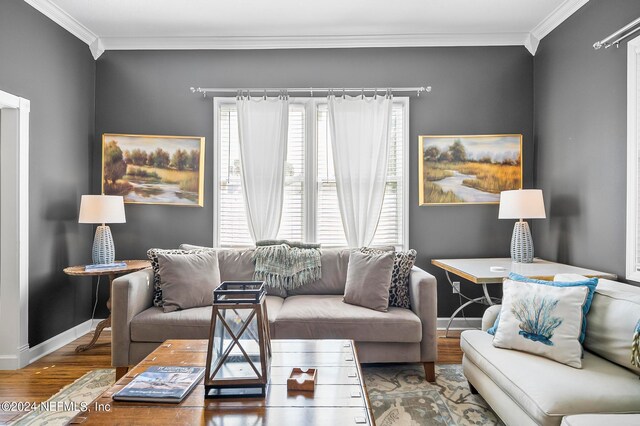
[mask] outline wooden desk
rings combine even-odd
[[[616,280],[617,275],[604,272],[557,263],[536,258],[532,263],[520,263],[512,262],[511,258],[474,258],[470,259],[433,259],[432,264],[444,270],[448,281],[453,286],[453,282],[450,276],[451,273],[468,280],[475,284],[481,284],[484,296],[473,299],[465,295],[460,290],[460,296],[466,300],[450,317],[446,330],[445,337],[447,336],[450,325],[456,315],[469,305],[475,303],[489,305],[500,302],[499,298],[491,297],[488,292],[487,284],[501,284],[506,277],[512,272],[531,278],[550,280],[557,274],[566,273],[578,274],[588,277],[595,277]],[[498,267],[503,269],[491,271],[491,267]]]
[[[151,365],[177,366],[205,366],[207,353],[207,340],[168,340],[131,370],[114,385],[89,405],[89,411],[77,415],[70,423],[86,425],[140,424],[203,425],[304,425],[308,426],[341,425],[375,425],[353,341],[347,340],[272,340],[273,354],[265,398],[237,398],[205,399],[203,381],[179,404],[113,401],[112,395]],[[288,391],[286,381],[293,367],[318,368],[318,381],[314,392]]]
[[[151,263],[146,260],[125,260],[126,266],[121,268],[112,269],[85,271],[85,265],[73,266],[65,268],[64,273],[71,276],[91,277],[96,276],[108,276],[109,282],[109,298],[107,301],[107,307],[111,312],[111,286],[114,279],[118,276],[130,273],[151,267]],[[81,345],[76,348],[76,352],[82,352],[92,348],[95,344],[104,328],[111,327],[111,313],[107,318],[98,323],[94,332],[94,336],[89,344]]]

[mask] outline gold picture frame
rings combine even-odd
[[[499,204],[500,191],[522,188],[522,134],[491,134],[487,135],[419,135],[419,205]]]
[[[200,207],[204,207],[204,163],[205,137],[122,134],[106,133],[102,135],[102,173],[101,177],[102,193],[106,195],[122,195],[126,204],[155,204]]]

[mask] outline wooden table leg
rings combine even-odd
[[[83,345],[79,345],[75,350],[76,353],[83,352],[90,349],[94,347],[100,335],[104,328],[111,327],[111,313],[107,318],[99,322],[94,332],[93,337],[89,344]],[[111,274],[109,276],[109,298],[106,304],[110,312],[111,310],[111,301],[110,303],[111,295],[111,287],[112,283],[115,278],[115,275]]]
[[[75,350],[76,353],[82,352],[90,349],[94,347],[103,329],[107,327],[111,327],[111,314],[109,317],[103,320],[98,324],[96,328],[92,339],[89,344],[83,345],[79,345]]]

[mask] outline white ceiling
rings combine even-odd
[[[24,0],[89,44],[95,57],[107,49],[271,48],[466,45],[524,45],[534,54],[539,40],[589,0],[263,0]]]

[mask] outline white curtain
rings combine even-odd
[[[240,97],[236,100],[238,119],[242,182],[249,232],[254,241],[276,238],[281,222],[284,185],[284,167],[287,151],[288,121],[288,100],[280,98],[254,98]]]
[[[370,245],[374,237],[380,216],[384,197],[389,148],[389,134],[392,104],[392,98],[384,96],[375,96],[371,98],[360,97],[354,98],[329,96],[329,117],[333,156],[337,187],[338,202],[347,242],[350,247],[358,247]]]

